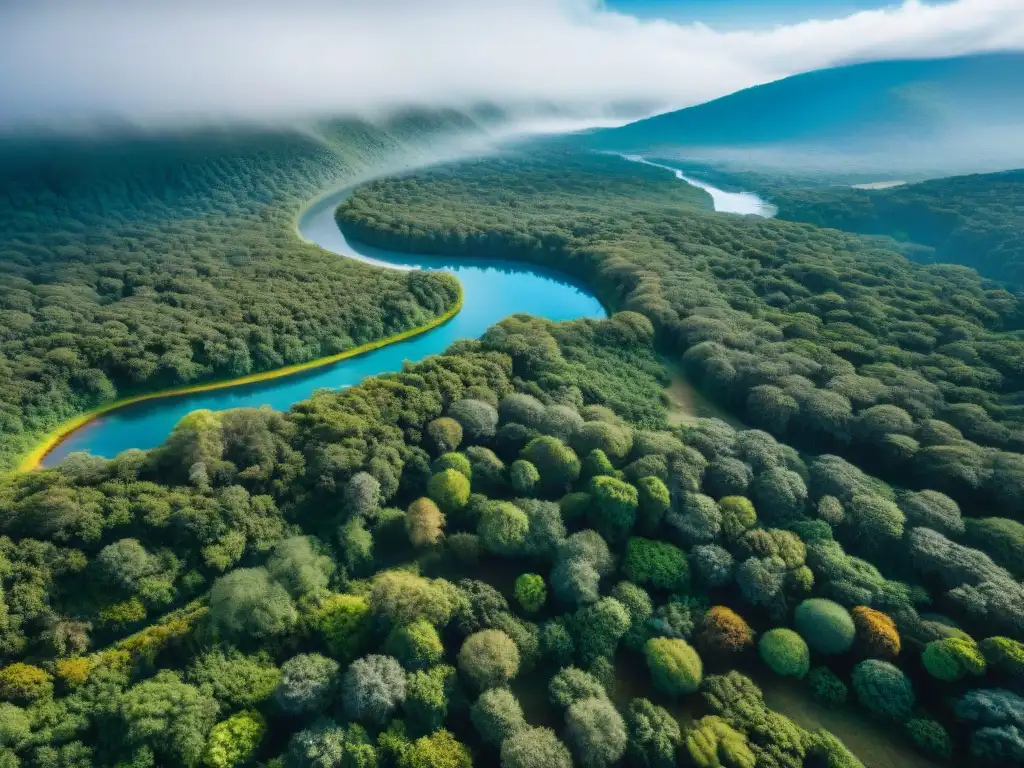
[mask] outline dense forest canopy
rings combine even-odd
[[[800,224],[713,213],[708,195],[654,169],[605,155],[552,152],[463,162],[367,184],[340,206],[336,218],[348,234],[391,249],[523,259],[564,270],[589,282],[614,315],[562,324],[518,314],[436,356],[341,391],[320,391],[283,414],[265,408],[191,413],[159,448],[101,459],[75,453],[55,469],[0,477],[0,766],[16,768],[178,768],[265,765],[275,768],[612,768],[862,768],[856,728],[838,736],[770,708],[757,680],[782,681],[813,710],[859,711],[882,722],[895,764],[937,765],[950,759],[987,768],[1024,763],[1024,403],[1018,403],[1024,369],[1021,298],[965,268],[908,262],[898,243]],[[7,380],[48,383],[38,402],[93,402],[73,377],[53,378],[51,364],[75,371],[110,338],[148,339],[131,358],[156,361],[141,382],[102,368],[112,390],[166,381],[164,337],[178,340],[179,371],[217,376],[211,355],[224,334],[250,355],[295,352],[288,338],[323,346],[323,328],[356,339],[442,311],[458,287],[429,273],[407,277],[347,264],[298,242],[291,222],[303,196],[347,168],[331,146],[291,138],[240,158],[211,147],[209,156],[143,158],[147,171],[177,183],[140,186],[134,159],[40,185],[29,174],[14,186],[36,192],[10,207],[12,221],[34,205],[60,224],[61,193],[81,202],[85,222],[57,248],[46,228],[21,226],[4,279],[18,281],[23,327],[5,339],[30,375]],[[748,426],[692,417],[670,427],[665,389],[676,366]],[[113,198],[124,216],[110,231],[98,225]],[[69,297],[78,297],[73,325],[57,327]],[[99,320],[116,324],[100,336],[82,331]]]
[[[352,122],[321,126],[318,136],[290,130],[214,131],[170,137],[133,136],[90,140],[4,139],[0,144],[0,468],[10,467],[42,432],[74,414],[122,395],[214,378],[230,378],[321,357],[422,324],[452,306],[458,291],[453,281],[439,275],[399,275],[343,259],[297,239],[293,221],[301,206],[323,189],[375,166],[421,156],[473,125],[459,115],[433,115],[408,115],[381,126]]]
[[[1019,401],[1024,371],[1022,298],[960,266],[914,264],[881,241],[782,221],[706,213],[673,202],[678,181],[651,168],[606,189],[598,182],[588,185],[586,196],[562,212],[560,185],[574,186],[573,176],[628,164],[612,156],[553,154],[544,158],[485,160],[368,185],[343,204],[337,213],[343,229],[372,244],[428,252],[509,254],[556,265],[589,279],[609,306],[641,312],[653,322],[660,339],[677,353],[698,383],[750,423],[807,449],[837,452],[900,483],[938,488],[963,502],[1020,518],[1024,513],[1024,497],[1017,491],[1024,476],[1024,409]],[[550,168],[551,192],[537,188],[538,166]],[[523,195],[511,201],[481,193],[482,188],[500,189],[509,200],[522,183]],[[632,202],[657,197],[664,193],[661,203]]]

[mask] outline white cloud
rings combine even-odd
[[[607,11],[595,0],[298,0],[275,2],[231,0],[100,0],[96,1],[16,0],[0,7],[0,121],[8,126],[33,122],[61,125],[112,117],[155,123],[199,118],[276,119],[339,113],[368,113],[406,104],[460,106],[485,101],[502,104],[553,103],[592,117],[617,101],[682,107],[771,79],[832,64],[892,57],[924,57],[1006,49],[1024,49],[1024,0],[957,0],[936,5],[910,0],[900,7],[764,30],[719,32],[704,26],[645,20]]]

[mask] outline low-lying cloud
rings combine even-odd
[[[702,25],[639,19],[606,10],[598,0],[282,0],[98,0],[32,0],[0,7],[0,127],[40,125],[69,128],[112,119],[154,124],[197,120],[278,120],[337,114],[373,115],[402,106],[466,106],[486,102],[509,106],[552,105],[589,120],[608,115],[614,104],[644,104],[666,108],[685,106],[783,76],[830,65],[885,58],[927,57],[1024,48],[1024,18],[1020,0],[962,0],[933,4],[911,0],[894,8],[756,31],[718,31]]]

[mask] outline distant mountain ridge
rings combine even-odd
[[[726,156],[745,150],[755,159],[769,160],[777,153],[781,164],[789,163],[797,150],[813,155],[808,162],[828,162],[844,155],[877,156],[883,166],[887,155],[898,165],[906,161],[939,161],[935,151],[955,154],[949,161],[962,160],[964,169],[992,170],[1024,163],[1024,53],[1003,53],[942,59],[881,61],[814,71],[741,91],[704,104],[590,134],[581,140],[590,147],[619,151],[670,152],[692,156]]]

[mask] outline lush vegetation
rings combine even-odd
[[[381,127],[353,123],[324,126],[320,137],[286,131],[214,132],[170,138],[127,137],[74,141],[4,140],[0,145],[0,469],[9,468],[43,431],[78,413],[124,395],[210,379],[231,378],[330,355],[424,323],[454,304],[457,286],[444,276],[381,271],[323,251],[296,238],[293,221],[301,206],[319,192],[377,161],[429,146],[432,137],[466,125],[458,116],[442,115],[428,119],[409,117]]]
[[[939,179],[887,189],[862,189],[818,186],[810,188],[783,186],[772,191],[769,195],[781,218],[870,235],[884,235],[924,246],[914,254],[917,259],[966,265],[989,277],[1005,281],[1018,288],[1024,284],[1024,245],[1021,238],[1024,222],[1024,171],[1001,172]]]
[[[709,214],[706,198],[656,172],[607,156],[478,161],[369,186],[340,209],[343,225],[383,245],[524,258],[561,267],[589,280],[617,312],[609,320],[561,323],[517,315],[423,363],[297,404],[287,413],[259,410],[192,413],[158,449],[103,460],[75,454],[58,468],[0,480],[0,766],[306,766],[568,768],[613,766],[850,767],[862,764],[836,737],[772,711],[748,673],[781,675],[826,707],[859,707],[926,756],[997,766],[1024,762],[1024,590],[1020,582],[1019,416],[1015,405],[1018,299],[961,269],[919,266],[856,236],[799,225]],[[697,418],[670,428],[661,399],[665,357],[674,357],[756,428]]]

